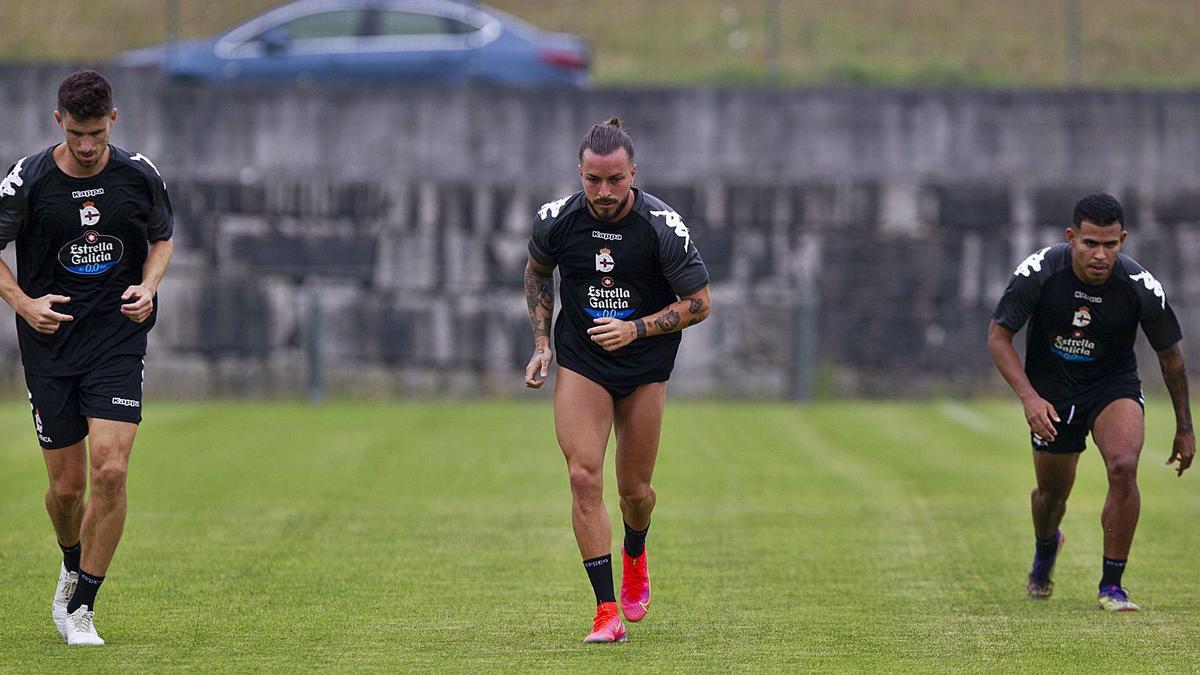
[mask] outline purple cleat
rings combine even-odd
[[[1140,609],[1138,605],[1129,599],[1127,589],[1117,585],[1107,585],[1100,588],[1097,598],[1097,604],[1098,608],[1108,611],[1137,611]]]
[[[1057,557],[1062,548],[1065,541],[1065,535],[1058,529],[1057,534],[1058,544],[1053,557],[1046,560],[1042,559],[1035,555],[1027,581],[1027,597],[1032,600],[1045,600],[1051,597],[1054,584],[1051,578],[1051,574],[1055,565]]]

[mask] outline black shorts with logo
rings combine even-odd
[[[1051,401],[1061,421],[1054,424],[1057,434],[1053,442],[1048,443],[1036,435],[1031,433],[1031,442],[1034,450],[1061,454],[1082,453],[1086,447],[1086,438],[1093,428],[1096,419],[1110,403],[1120,399],[1131,399],[1137,401],[1144,409],[1144,400],[1140,383],[1137,379],[1123,378],[1117,381],[1102,384],[1081,395],[1060,401]]]
[[[87,417],[140,424],[144,360],[142,355],[118,355],[106,359],[103,364],[83,374],[65,377],[53,377],[25,374],[37,437],[43,449],[56,449],[73,445],[84,439],[88,433]]]

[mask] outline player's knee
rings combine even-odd
[[[1137,468],[1137,457],[1119,457],[1109,461],[1107,465],[1107,473],[1110,484],[1130,484],[1136,482]]]
[[[118,493],[124,489],[127,475],[127,464],[113,461],[92,468],[92,488],[95,494],[111,495]]]
[[[1066,502],[1069,495],[1069,489],[1064,489],[1056,487],[1042,487],[1035,489],[1035,497],[1043,506],[1051,508],[1058,508],[1063,506]]]
[[[569,469],[569,477],[572,494],[578,499],[587,500],[599,499],[602,495],[603,487],[602,469],[580,465],[571,465]]]
[[[650,501],[654,495],[653,488],[649,482],[640,482],[632,484],[619,484],[618,489],[621,499],[634,504],[642,504]]]
[[[83,480],[58,480],[51,484],[49,490],[50,496],[57,504],[65,506],[70,505],[77,504],[83,500],[86,486]]]

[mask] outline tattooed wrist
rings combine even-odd
[[[640,319],[636,319],[634,323],[636,331],[636,338],[640,339],[646,337],[646,327],[645,323],[643,319],[639,318]]]

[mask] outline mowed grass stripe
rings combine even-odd
[[[1152,406],[1142,473],[1144,513],[1127,580],[1148,610],[1132,616],[1106,616],[1092,607],[1100,556],[1099,512],[1105,495],[1102,464],[1093,447],[1085,455],[1064,527],[1068,534],[1054,600],[1034,605],[1022,597],[1031,550],[1027,497],[1034,480],[1019,407],[1010,402],[848,402],[804,406],[671,401],[668,408],[655,484],[660,496],[650,539],[655,600],[647,621],[630,626],[631,642],[612,649],[579,644],[589,626],[591,597],[570,530],[568,485],[548,403],[335,403],[316,408],[290,403],[161,404],[149,410],[134,454],[127,533],[102,595],[98,624],[111,645],[94,652],[67,651],[45,616],[56,557],[41,499],[45,478],[23,403],[0,411],[0,639],[0,669],[25,672],[80,667],[98,671],[195,669],[222,671],[437,669],[455,671],[602,670],[683,671],[1016,670],[1189,671],[1200,658],[1188,635],[1200,616],[1200,601],[1186,576],[1192,552],[1200,549],[1195,475],[1179,479],[1159,466],[1169,448],[1172,418],[1164,401]],[[610,451],[605,486],[618,552],[620,524]],[[989,433],[961,419],[986,420]]]

